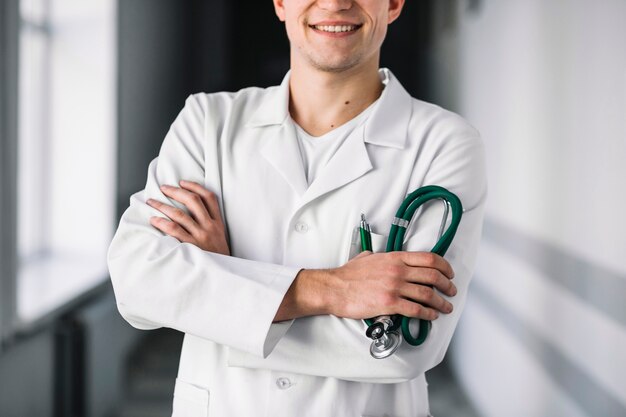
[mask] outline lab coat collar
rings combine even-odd
[[[412,110],[412,98],[388,68],[381,68],[379,71],[382,81],[387,84],[372,113],[366,123],[363,132],[363,140],[368,143],[402,149],[404,148],[407,140],[408,123]],[[247,125],[251,127],[257,127],[283,124],[289,116],[289,88],[290,70],[282,80],[280,86],[269,87],[258,108]]]

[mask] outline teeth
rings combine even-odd
[[[335,32],[333,33],[342,32],[346,32],[355,30],[357,26],[352,25],[330,26],[322,26],[318,25],[313,27],[317,29],[326,32]]]

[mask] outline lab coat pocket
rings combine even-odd
[[[351,238],[350,245],[348,260],[350,260],[361,252],[360,226],[358,226],[353,229]],[[375,233],[371,233],[372,248],[374,253],[385,252],[387,243],[388,236]]]
[[[173,412],[172,417],[208,417],[209,403],[209,391],[196,385],[176,379],[173,404]]]
[[[376,253],[381,252],[385,252],[386,250],[388,236],[374,233],[371,233],[371,237],[373,252]]]

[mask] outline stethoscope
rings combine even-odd
[[[397,211],[390,230],[386,248],[386,252],[402,250],[404,236],[414,214],[420,206],[429,201],[436,199],[442,200],[444,207],[444,211],[438,235],[438,239],[431,251],[443,257],[452,242],[458,228],[463,213],[463,209],[460,199],[453,193],[442,187],[432,185],[419,188],[407,196]],[[420,346],[426,339],[431,327],[431,321],[407,317],[400,315],[385,315],[363,320],[368,325],[366,336],[371,339],[370,352],[375,359],[383,359],[393,354],[399,347],[403,339],[412,346]],[[369,236],[369,227],[362,214],[361,225],[361,240],[365,239],[365,247],[369,246],[371,251],[371,240]],[[452,213],[450,225],[445,229],[450,209]],[[401,330],[402,338],[398,331]]]

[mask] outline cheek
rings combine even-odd
[[[378,29],[377,33],[378,41],[382,44],[387,34],[387,30],[388,28],[386,24],[385,25],[381,25]]]
[[[288,39],[291,44],[297,44],[298,42],[298,33],[296,29],[290,25],[286,25],[286,31]]]
[[[377,46],[381,46],[386,36],[387,32],[387,24],[383,21],[379,21],[373,29],[371,33],[371,43]]]
[[[302,25],[295,16],[287,15],[287,19],[285,25],[287,34],[290,41],[292,41],[301,36],[302,29]]]
[[[289,12],[286,12],[285,19],[285,27],[287,30],[287,34],[292,35],[296,34],[296,29],[300,23],[297,18],[296,16],[292,16]]]

